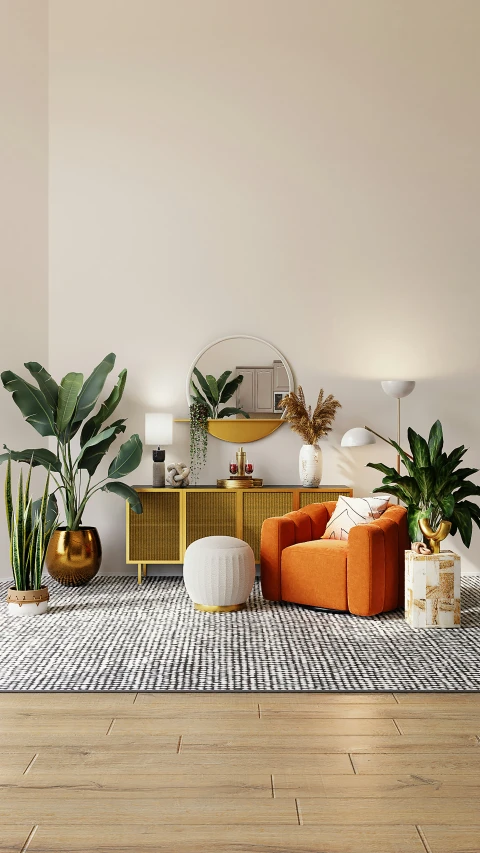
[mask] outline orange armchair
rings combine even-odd
[[[328,521],[335,507],[335,501],[310,505],[281,517],[269,518],[263,522],[261,537],[261,580],[263,596],[267,599],[294,603],[350,612],[357,615],[369,616],[401,607],[404,601],[404,553],[410,546],[408,534],[406,508],[390,504],[379,519],[371,523],[354,527],[350,532],[347,542],[322,538]]]

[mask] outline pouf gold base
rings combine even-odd
[[[194,609],[199,611],[208,612],[229,612],[242,610],[246,607],[245,603],[221,606],[219,605],[205,605],[194,603]]]

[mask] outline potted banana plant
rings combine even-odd
[[[138,467],[142,456],[142,443],[137,433],[123,443],[109,466],[107,476],[94,481],[97,469],[117,437],[125,432],[125,419],[109,420],[122,399],[128,371],[122,370],[111,393],[99,405],[99,398],[108,375],[114,367],[116,356],[110,352],[85,380],[81,373],[72,372],[63,377],[59,385],[37,361],[24,364],[36,384],[31,383],[11,371],[4,371],[1,375],[2,384],[11,394],[26,421],[43,437],[53,437],[56,443],[56,453],[43,447],[18,451],[5,447],[6,453],[0,455],[0,463],[7,460],[30,463],[33,467],[41,465],[49,470],[63,505],[66,525],[57,528],[50,539],[46,555],[46,566],[51,576],[63,585],[80,586],[86,583],[98,573],[101,562],[101,545],[97,528],[82,526],[82,519],[87,503],[98,490],[114,493],[127,501],[135,513],[142,513],[142,506],[137,492],[128,485],[119,481]]]
[[[5,501],[7,526],[10,542],[10,559],[14,582],[7,595],[8,611],[10,615],[20,616],[37,615],[47,612],[49,596],[48,588],[42,584],[42,571],[47,549],[57,525],[58,510],[55,495],[49,495],[49,475],[48,473],[42,498],[35,501],[30,497],[30,484],[32,467],[30,463],[25,485],[23,483],[23,472],[20,471],[17,497],[15,501],[12,492],[11,462],[9,458],[5,483]]]

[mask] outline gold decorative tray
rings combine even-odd
[[[236,489],[257,488],[261,488],[263,485],[263,480],[258,478],[248,477],[240,477],[236,476],[228,479],[217,479],[217,488]]]

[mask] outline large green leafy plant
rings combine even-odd
[[[198,386],[192,377],[191,384],[191,392],[192,402],[199,405],[205,406],[209,418],[220,419],[237,414],[249,419],[249,414],[240,408],[225,405],[234,395],[243,380],[243,375],[239,375],[228,381],[233,371],[226,370],[218,379],[208,374],[204,376],[195,366],[193,373],[198,382]]]
[[[114,367],[116,356],[110,352],[84,382],[83,374],[71,372],[64,377],[59,385],[41,365],[30,361],[25,366],[35,381],[35,386],[11,371],[6,371],[1,374],[3,384],[26,419],[42,437],[53,436],[56,440],[56,452],[41,448],[16,451],[6,448],[7,452],[0,456],[0,463],[8,459],[48,468],[62,498],[67,529],[75,530],[80,527],[86,503],[98,489],[116,494],[128,501],[134,512],[142,513],[142,505],[136,492],[129,485],[118,481],[138,467],[142,454],[142,444],[137,433],[123,443],[108,469],[108,476],[92,484],[95,473],[117,436],[125,432],[125,419],[118,419],[105,426],[120,402],[126,384],[127,370],[122,370],[112,391],[94,413],[107,377]],[[79,441],[73,442],[78,435]]]
[[[384,474],[381,487],[375,488],[374,492],[387,493],[401,500],[407,506],[409,534],[412,541],[419,541],[422,537],[419,527],[419,520],[427,519],[432,530],[436,530],[444,519],[451,522],[450,534],[454,535],[458,531],[465,546],[470,547],[472,532],[472,520],[480,528],[480,507],[467,498],[480,495],[480,487],[467,479],[477,473],[478,469],[458,467],[468,449],[462,445],[448,454],[443,449],[443,432],[441,423],[437,419],[430,431],[428,441],[409,427],[408,434],[411,455],[407,453],[392,439],[386,440],[398,453],[407,472],[399,474],[396,470],[381,463],[368,463],[368,467],[374,468]]]
[[[16,590],[40,590],[43,564],[50,539],[57,526],[57,505],[55,497],[49,494],[49,475],[48,473],[42,498],[34,501],[30,496],[31,463],[24,488],[22,470],[20,473],[17,498],[15,502],[12,492],[11,461],[9,458],[5,483],[5,501],[7,524],[10,542],[10,558]]]

